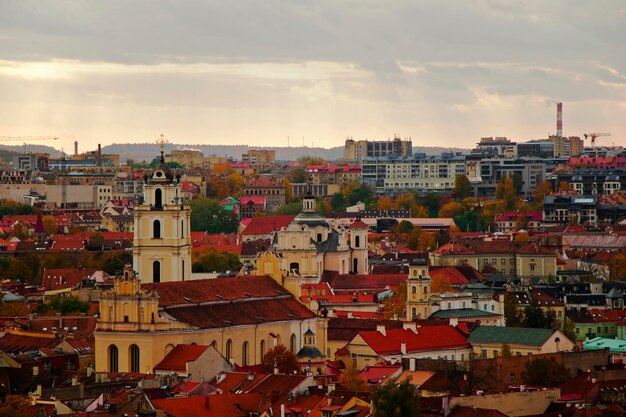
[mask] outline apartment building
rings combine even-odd
[[[400,157],[410,157],[412,154],[412,142],[410,138],[404,140],[395,136],[393,140],[381,141],[376,141],[362,140],[356,141],[352,139],[347,139],[345,143],[344,152],[344,159],[348,161],[353,161],[360,162],[367,158],[384,158],[389,156]]]
[[[456,175],[465,175],[465,156],[460,154],[446,153],[435,156],[419,153],[406,158],[386,158],[368,159],[362,162],[362,182],[375,187],[376,191],[392,193],[413,190],[424,192],[432,191],[436,192],[451,191],[454,186]]]

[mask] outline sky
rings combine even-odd
[[[82,150],[95,149],[96,143],[155,142],[162,132],[173,144],[247,144],[251,146],[280,146],[297,145],[332,147],[343,145],[345,138],[381,140],[396,136],[412,138],[414,146],[472,147],[482,136],[505,136],[518,141],[545,137],[556,132],[556,102],[564,102],[564,134],[581,136],[592,131],[613,134],[597,140],[599,144],[626,145],[626,3],[622,0],[511,0],[373,0],[287,1],[87,0],[0,0],[0,136],[58,136],[60,140],[49,144],[70,150],[77,139]]]

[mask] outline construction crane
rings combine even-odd
[[[585,139],[590,138],[591,140],[591,146],[594,147],[595,147],[595,141],[597,137],[610,136],[612,135],[609,133],[585,133],[584,135]]]

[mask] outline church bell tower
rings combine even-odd
[[[180,179],[180,175],[175,176],[165,161],[163,147],[165,140],[161,134],[161,153],[159,161],[150,174],[144,175],[144,202],[136,207],[134,213],[133,267],[143,283],[182,281],[191,279],[191,269],[190,208],[182,197]]]

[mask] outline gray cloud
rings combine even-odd
[[[456,146],[469,146],[483,135],[507,135],[520,139],[543,136],[553,129],[555,101],[565,101],[566,133],[581,134],[589,128],[610,130],[618,142],[626,129],[626,48],[626,15],[622,1],[507,1],[503,0],[343,1],[145,1],[31,1],[7,0],[0,2],[0,125],[7,134],[23,135],[52,133],[107,143],[121,138],[144,140],[168,129],[171,135],[193,141],[274,144],[280,138],[305,136],[320,145],[337,146],[345,136],[385,138],[396,132],[427,145],[447,143]]]

